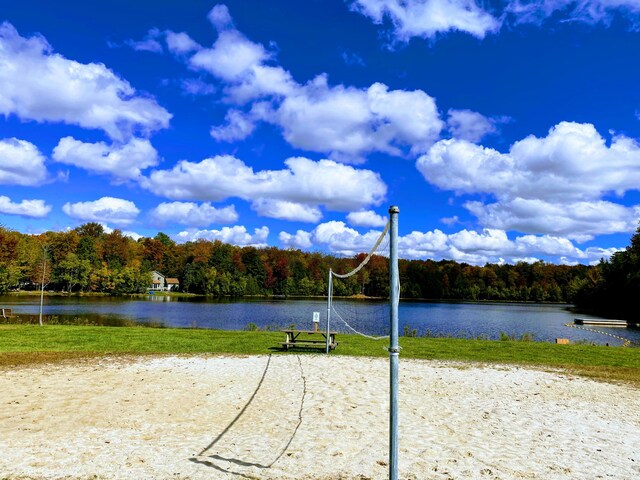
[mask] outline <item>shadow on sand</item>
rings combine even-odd
[[[216,460],[230,463],[242,467],[254,467],[262,469],[267,469],[272,467],[287,451],[298,431],[303,419],[302,415],[307,391],[306,379],[303,369],[300,357],[296,357],[298,361],[303,387],[303,392],[301,397],[297,423],[291,435],[286,444],[274,460],[267,464],[256,463],[244,461],[236,458],[227,458],[216,454],[210,455],[204,455],[223,439],[223,438],[245,413],[256,397],[263,384],[271,363],[272,357],[270,353],[261,378],[255,390],[247,402],[238,414],[220,434],[206,447],[195,457],[188,459],[194,463],[204,465],[222,472],[250,479],[255,479],[256,477],[238,472],[235,472],[224,468],[211,461]],[[206,460],[199,458],[204,456],[211,460]]]

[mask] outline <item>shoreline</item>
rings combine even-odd
[[[285,300],[326,299],[327,295],[254,295],[232,296],[216,296],[184,292],[174,292],[152,291],[155,293],[125,293],[117,295],[103,292],[81,292],[45,291],[43,296],[80,297],[110,297],[114,298],[131,297],[166,296],[180,298],[198,298],[240,301],[244,299]],[[543,302],[512,300],[483,300],[461,299],[449,299],[411,298],[401,297],[400,300],[404,302],[443,303],[484,304],[545,305],[575,307],[574,304],[563,302]],[[334,296],[333,298],[340,300],[386,301],[389,297],[377,297],[358,294],[347,296]],[[17,291],[9,291],[1,295],[12,296],[40,296],[40,291],[21,290]]]

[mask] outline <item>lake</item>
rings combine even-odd
[[[146,297],[78,297],[52,296],[44,298],[44,316],[56,315],[60,320],[72,322],[74,318],[86,319],[91,323],[104,325],[153,324],[168,327],[242,330],[253,324],[259,328],[275,330],[293,325],[301,329],[312,329],[313,312],[320,312],[321,328],[326,327],[327,307],[325,299],[257,299],[221,300],[198,297],[185,298],[150,295]],[[517,338],[530,333],[536,341],[553,341],[557,338],[568,338],[573,342],[585,341],[600,344],[621,345],[624,341],[609,335],[624,337],[640,345],[640,329],[593,327],[597,332],[567,327],[578,316],[585,318],[601,318],[591,315],[575,312],[570,305],[482,303],[458,303],[402,301],[399,307],[400,336],[406,330],[419,336],[443,336],[498,339],[502,332]],[[389,316],[388,303],[368,300],[343,300],[335,299],[331,319],[331,330],[350,332],[343,320],[356,330],[369,335],[388,335]],[[37,317],[39,310],[39,296],[0,296],[0,307],[12,308],[15,315]]]

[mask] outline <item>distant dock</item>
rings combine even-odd
[[[640,327],[640,324],[635,323],[631,323],[625,320],[615,320],[595,319],[579,318],[575,318],[574,323],[578,325],[585,325],[607,327],[617,327],[621,328],[634,327]]]

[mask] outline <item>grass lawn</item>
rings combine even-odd
[[[197,354],[222,354],[245,355],[273,353],[287,355],[293,351],[281,352],[278,342],[285,340],[280,332],[149,328],[141,327],[123,327],[0,325],[0,367],[106,355]],[[628,382],[640,387],[640,348],[631,348],[579,345],[560,345],[538,342],[469,340],[460,339],[400,337],[401,358],[410,358],[527,365],[547,369],[561,368],[573,373],[603,380]],[[376,341],[353,335],[338,335],[339,347],[330,355],[344,355],[378,357],[387,357],[388,340]],[[293,349],[295,353],[308,351],[301,349]]]

